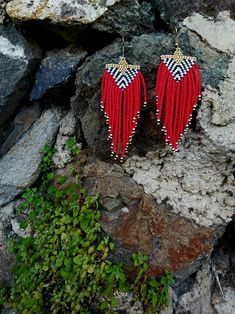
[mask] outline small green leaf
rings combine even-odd
[[[54,174],[55,173],[51,172],[47,174],[47,177],[48,181],[49,181],[53,180],[54,176]]]
[[[65,183],[67,178],[65,177],[67,176],[58,176],[56,179],[57,183],[62,184],[64,184]]]
[[[116,297],[112,297],[111,304],[112,308],[114,308],[117,304],[117,298]]]
[[[150,286],[153,286],[151,287],[157,288],[158,287],[158,283],[156,279],[151,279],[149,282]]]
[[[109,303],[106,299],[104,302],[103,300],[101,304],[100,305],[100,310],[106,310],[108,307]]]

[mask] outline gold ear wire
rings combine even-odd
[[[122,55],[124,58],[125,54],[125,39],[123,35],[122,37]]]
[[[176,26],[175,29],[175,46],[178,47],[179,46],[178,39],[178,30]]]

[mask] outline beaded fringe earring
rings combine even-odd
[[[116,160],[119,156],[122,162],[123,159],[128,150],[128,146],[132,141],[133,134],[134,135],[140,113],[141,103],[141,92],[143,89],[144,107],[147,103],[147,95],[145,82],[142,74],[141,74],[139,65],[129,65],[125,59],[124,54],[124,38],[123,41],[123,54],[118,64],[106,64],[106,69],[103,75],[102,81],[101,100],[101,109],[104,113],[109,130],[108,129],[109,134],[108,138],[112,140],[111,149],[111,154]]]
[[[165,140],[171,147],[173,151],[177,150],[178,143],[191,122],[192,114],[201,98],[200,70],[195,57],[184,56],[176,42],[176,50],[173,55],[162,55],[158,69],[156,85],[157,118],[158,124],[162,121]]]

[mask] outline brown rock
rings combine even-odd
[[[149,256],[149,265],[150,263],[149,275],[160,276],[166,270],[172,272],[176,278],[180,280],[184,279],[200,267],[205,260],[209,258],[215,243],[218,238],[222,234],[223,228],[202,226],[197,225],[192,221],[173,213],[170,206],[165,204],[157,204],[152,197],[144,193],[142,187],[136,184],[136,182],[123,171],[122,167],[116,164],[111,165],[97,160],[89,162],[84,166],[83,171],[84,184],[92,194],[99,192],[101,202],[108,210],[103,212],[102,219],[102,227],[111,237],[116,243],[116,249],[112,259],[124,262],[127,266],[131,265],[130,260],[131,254],[138,251],[144,253]]]

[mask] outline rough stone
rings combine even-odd
[[[157,206],[149,197],[143,197],[140,203],[137,202],[125,207],[118,211],[105,213],[102,218],[102,226],[107,233],[123,247],[130,251],[125,257],[126,264],[132,252],[138,250],[150,256],[150,266],[149,275],[159,276],[162,275],[164,269],[172,272],[177,280],[183,280],[192,273],[210,256],[215,239],[215,235],[212,229],[204,227],[199,228],[185,219],[181,219],[176,215],[172,214],[167,206]],[[122,252],[116,252],[118,258],[124,259]]]
[[[4,0],[0,0],[0,24],[4,24],[3,23],[5,19],[5,11],[6,1]]]
[[[212,303],[213,305],[214,311],[215,309],[214,313],[219,314],[228,314],[235,313],[235,289],[232,287],[225,287],[223,291],[224,293],[224,299],[218,293],[213,295]]]
[[[128,314],[144,314],[143,306],[141,302],[139,301],[135,301],[133,297],[134,296],[129,293],[122,293],[118,292],[115,296],[117,300],[117,306],[114,308],[117,309],[119,311],[123,311]]]
[[[13,278],[11,268],[12,270],[13,259],[11,255],[7,252],[5,241],[4,226],[3,221],[0,220],[0,265],[1,263],[0,272],[0,285],[4,284],[8,284],[8,285],[12,283]],[[1,209],[0,214],[2,214],[2,210]]]
[[[0,88],[0,126],[10,118],[28,91],[32,84],[34,72],[36,69],[37,64],[40,58],[40,50],[34,46],[30,45],[22,35],[11,26],[0,25],[0,79],[1,83]]]
[[[71,161],[71,156],[70,152],[66,147],[66,143],[69,138],[76,133],[76,124],[77,126],[76,119],[74,113],[70,111],[61,119],[59,131],[57,136],[56,141],[54,148],[55,148],[56,152],[53,157],[53,161],[56,168],[64,168],[67,163]]]
[[[22,238],[26,238],[30,236],[30,231],[31,231],[30,227],[26,228],[27,229],[23,229],[20,227],[20,223],[17,218],[13,218],[15,219],[11,219],[11,222],[12,230],[17,236]]]
[[[31,92],[30,96],[30,100],[33,101],[43,98],[44,102],[46,97],[51,104],[52,98],[56,104],[66,102],[66,97],[68,98],[70,94],[68,90],[73,88],[72,84],[78,67],[83,61],[87,54],[85,51],[71,46],[67,48],[53,54],[43,59],[37,71],[34,85]]]
[[[36,104],[31,106],[23,108],[19,112],[14,119],[13,123],[12,130],[3,143],[0,148],[0,157],[7,153],[12,146],[16,144],[16,143],[19,139],[31,126],[40,116],[41,112],[40,106]]]
[[[174,297],[173,306],[175,309],[176,313],[181,314],[187,313],[194,314],[214,314],[213,309],[211,305],[211,297],[213,281],[212,275],[210,271],[210,264],[205,264],[196,274],[195,280],[191,289],[177,298],[176,296]]]
[[[10,151],[5,155],[4,155],[0,161],[0,207],[12,200],[18,195],[27,187],[28,187],[34,183],[38,177],[41,168],[39,167],[42,155],[41,150],[44,145],[53,143],[54,140],[59,127],[60,117],[59,111],[48,109],[41,116],[34,124],[30,130],[24,134],[16,145],[12,147]]]
[[[174,156],[170,151],[164,152],[148,153],[146,157],[140,158],[136,156],[126,162],[124,166],[127,172],[133,175],[133,179],[142,186],[147,194],[153,196],[159,204],[163,203],[171,206],[173,212],[194,222],[201,226],[226,225],[231,219],[234,213],[233,190],[234,192],[234,180],[231,173],[231,162],[229,163],[228,157],[221,157],[216,160],[210,157],[210,147],[207,146],[209,152],[205,152],[206,147],[197,146],[193,142],[191,146],[184,149],[181,146],[181,150]]]
[[[185,0],[163,0],[159,1],[157,0],[152,0],[153,5],[157,10],[162,20],[169,25],[173,30],[175,26],[178,26],[183,19],[195,13],[201,13],[202,15],[210,17],[212,19],[216,17],[220,11],[229,10],[233,19],[235,18],[235,6],[233,1],[227,0],[223,1],[217,0],[213,1],[213,3],[209,0],[199,0],[195,1]]]
[[[164,204],[158,204],[150,197],[143,193],[142,187],[137,185],[134,180],[127,176],[120,165],[113,165],[100,161],[88,161],[83,167],[82,175],[84,186],[90,194],[100,193],[100,200],[104,207],[106,203],[108,207],[102,216],[102,226],[107,233],[112,237],[117,244],[114,260],[125,262],[126,266],[130,264],[130,255],[137,250],[146,253],[150,258],[150,274],[155,275],[161,275],[164,268],[174,273],[177,279],[182,280],[195,271],[210,255],[216,240],[221,234],[222,230],[206,227],[198,226],[189,220],[178,216],[171,211],[170,207]],[[116,199],[116,204],[107,201]]]
[[[235,77],[235,58],[234,56],[229,64],[227,73],[225,79],[219,86],[219,90],[213,89],[208,86],[205,92],[208,105],[212,105],[212,114],[211,121],[213,125],[219,126],[223,126],[228,125],[230,122],[233,129],[232,123],[231,123],[235,119],[234,104],[235,92],[233,86],[233,81]],[[233,144],[232,138],[229,139],[230,143]],[[233,133],[231,131],[231,136]]]
[[[230,11],[224,11],[219,13],[215,22],[209,19],[204,17],[200,14],[196,13],[191,16],[186,18],[183,23],[185,25],[190,29],[196,32],[205,40],[206,40],[209,45],[219,50],[224,52],[229,51],[227,52],[235,53],[235,21],[230,18]]]
[[[124,175],[124,171],[121,167],[117,165],[111,166],[104,162],[99,161],[95,161],[85,165],[83,171],[83,177],[86,178],[85,183],[90,182],[86,180],[90,178],[95,178],[96,181],[91,184],[91,189],[87,186],[89,194],[94,194],[98,191],[105,198],[109,197],[110,198],[117,198],[121,197],[122,201],[126,204],[130,204],[133,200],[141,198],[141,190],[135,182],[129,177]]]
[[[68,0],[59,1],[53,0],[46,1],[38,0],[23,0],[19,1],[13,0],[7,4],[6,10],[8,15],[15,20],[19,22],[36,21],[44,21],[44,22],[59,26],[63,26],[63,31],[60,33],[66,33],[66,28],[76,27],[77,33],[72,35],[75,36],[87,29],[91,25],[93,30],[115,34],[143,33],[143,31],[153,30],[153,16],[152,7],[150,3],[141,4],[135,0],[119,1],[121,0],[90,1],[86,0],[80,1],[78,0],[73,2]],[[58,32],[62,30],[57,27]]]

